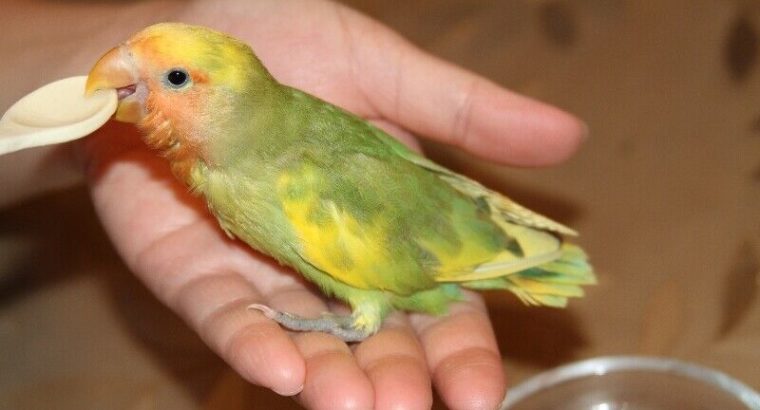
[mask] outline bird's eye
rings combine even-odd
[[[190,77],[186,71],[182,69],[176,68],[170,70],[166,75],[166,82],[173,88],[180,88],[186,85],[190,81]]]

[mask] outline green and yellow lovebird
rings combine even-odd
[[[462,299],[460,289],[508,289],[526,304],[565,307],[568,298],[583,296],[582,286],[596,282],[583,250],[562,240],[562,235],[575,235],[573,230],[527,209],[472,180],[425,159],[368,122],[315,97],[282,84],[272,77],[247,44],[209,28],[165,22],[146,28],[104,55],[90,71],[85,91],[117,89],[120,100],[115,119],[135,123],[144,134],[144,141],[167,158],[176,177],[204,198],[224,231],[300,272],[328,295],[344,300],[353,310],[350,316],[325,314],[317,318],[305,318],[259,305],[252,306],[289,329],[327,331],[347,341],[360,341],[376,332],[387,314],[396,309],[444,315],[449,304]]]

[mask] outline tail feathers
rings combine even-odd
[[[577,246],[564,243],[561,247],[561,254],[559,259],[501,277],[465,282],[460,285],[475,289],[505,289],[510,291],[526,304],[531,305],[540,305],[554,307],[565,307],[569,297],[582,297],[584,292],[581,286],[596,284],[596,278],[584,252]]]

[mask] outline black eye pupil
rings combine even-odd
[[[178,70],[173,70],[167,74],[167,78],[170,83],[176,86],[180,86],[186,83],[188,76],[186,72]]]

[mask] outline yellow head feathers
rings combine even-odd
[[[124,44],[132,51],[134,58],[157,70],[165,71],[175,67],[182,67],[189,71],[196,82],[212,81],[215,85],[227,87],[237,90],[242,90],[251,77],[263,74],[268,77],[268,73],[255,56],[249,46],[230,36],[207,28],[179,23],[161,23],[149,27],[137,33]]]

